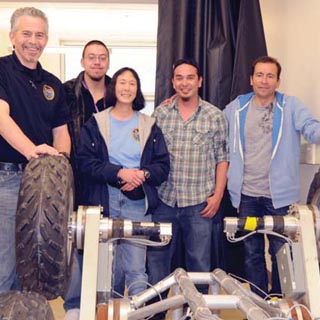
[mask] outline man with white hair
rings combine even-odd
[[[43,69],[38,61],[48,41],[48,21],[46,16],[41,10],[31,7],[26,7],[15,10],[11,18],[11,30],[9,36],[14,49],[11,55],[0,57],[0,192],[0,292],[5,292],[19,287],[16,277],[15,266],[15,217],[20,183],[23,171],[28,161],[33,157],[37,157],[41,154],[57,155],[61,152],[70,153],[70,140],[67,125],[70,119],[69,111],[65,102],[65,94],[60,80],[56,77]]]

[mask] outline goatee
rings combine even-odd
[[[178,98],[185,102],[189,101],[190,99],[190,97],[180,97]]]
[[[103,75],[102,77],[95,77],[89,76],[89,77],[92,81],[99,82],[103,79]]]

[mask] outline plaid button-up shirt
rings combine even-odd
[[[220,162],[229,160],[228,129],[227,122],[221,110],[209,103],[199,98],[199,105],[195,113],[185,122],[180,115],[177,104],[177,99],[170,105],[162,105],[156,108],[154,114],[157,124],[161,129],[164,135],[170,155],[170,171],[168,180],[161,185],[158,189],[160,199],[169,206],[174,206],[183,207],[195,205],[206,201],[207,197],[213,194],[215,189],[215,174],[216,164]]]

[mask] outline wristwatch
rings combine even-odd
[[[150,177],[150,171],[146,169],[142,169],[142,171],[144,172],[144,176],[146,180],[147,179]]]

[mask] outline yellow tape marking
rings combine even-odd
[[[246,220],[244,228],[246,230],[252,231],[256,230],[258,218],[256,217],[247,217]]]

